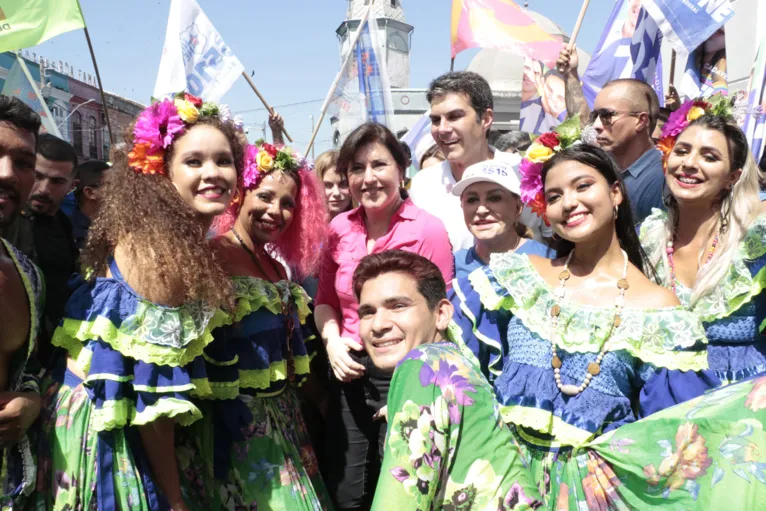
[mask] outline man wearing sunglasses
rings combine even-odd
[[[577,73],[578,57],[576,51],[571,52],[565,45],[556,66],[567,77],[566,98],[567,109],[570,116],[579,113],[596,132],[596,144],[610,153],[623,171],[622,178],[626,186],[636,221],[640,222],[651,213],[652,208],[664,209],[663,199],[664,177],[661,153],[655,148],[652,137],[659,115],[659,102],[655,92],[648,84],[635,79],[619,79],[607,83],[596,97],[593,110],[589,112]]]

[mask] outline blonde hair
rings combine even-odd
[[[723,226],[715,252],[709,263],[700,265],[692,291],[690,303],[691,308],[703,297],[707,295],[720,284],[728,272],[739,244],[745,237],[751,224],[760,213],[759,186],[759,170],[752,155],[750,154],[745,136],[734,122],[711,116],[705,116],[693,122],[690,126],[698,126],[723,133],[727,138],[731,164],[730,173],[742,168],[742,174],[729,193],[722,199],[719,227]],[[653,253],[648,254],[651,263],[656,265],[661,259],[668,268],[668,262],[665,248],[674,235],[681,214],[677,201],[669,195],[668,214],[666,223],[644,233],[649,239],[661,238],[663,242],[654,247]]]
[[[315,162],[315,170],[320,183],[323,179],[325,174],[332,168],[337,166],[338,156],[338,150],[329,150],[319,155]]]

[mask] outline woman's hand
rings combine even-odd
[[[350,350],[361,351],[362,347],[359,343],[351,339],[340,337],[334,337],[327,340],[326,347],[330,364],[337,379],[344,382],[348,382],[361,377],[364,373],[365,367],[353,360],[349,353]]]

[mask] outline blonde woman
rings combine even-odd
[[[762,292],[766,278],[766,215],[762,215],[758,195],[758,170],[749,152],[746,137],[728,115],[705,115],[688,122],[694,115],[694,106],[684,105],[680,110],[681,122],[670,120],[661,145],[665,146],[667,154],[666,184],[669,191],[668,212],[655,211],[642,225],[640,235],[643,246],[655,268],[660,283],[674,291],[680,300],[700,317],[706,329],[709,365],[723,384],[733,382],[766,372],[766,341],[761,335],[766,317],[766,295]],[[707,112],[714,110],[707,104],[702,106]]]
[[[331,219],[339,214],[350,210],[353,206],[348,180],[343,172],[337,171],[338,151],[334,150],[330,150],[320,154],[315,163],[315,169],[317,176],[322,184],[324,191],[325,202]]]

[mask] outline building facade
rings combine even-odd
[[[73,145],[81,162],[92,160],[108,160],[111,146],[104,112],[108,112],[115,141],[119,143],[123,141],[123,134],[138,114],[145,106],[139,103],[105,91],[107,106],[103,105],[100,93],[94,77],[75,69],[61,61],[53,62],[41,56],[24,52],[23,57],[34,82],[40,91],[63,138]],[[4,84],[5,80],[16,59],[15,53],[11,52],[0,53],[0,89]]]

